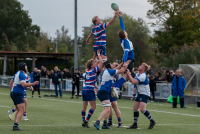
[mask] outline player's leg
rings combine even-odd
[[[72,97],[70,98],[74,98],[74,93],[75,87],[75,83],[73,83],[72,86]]]
[[[152,129],[156,123],[155,122],[151,116],[151,115],[147,109],[146,111],[146,106],[147,104],[143,102],[140,102],[140,110],[150,121],[150,125],[148,129]]]
[[[178,94],[177,90],[173,90],[173,101],[172,106],[173,104],[172,108],[177,108],[177,98]]]
[[[18,111],[16,116],[15,117],[15,121],[13,126],[13,130],[21,130],[18,126],[21,119],[23,115],[25,106],[25,103],[21,103],[17,105],[17,107]]]
[[[117,105],[117,101],[113,101],[111,104],[116,114],[116,116],[118,120],[118,128],[122,127],[123,126],[121,122],[121,113]]]
[[[101,57],[103,62],[107,61],[107,57],[106,48],[105,46],[102,46],[98,47],[102,50],[100,51]]]
[[[140,106],[140,102],[138,100],[139,98],[137,97],[134,104],[133,109],[133,113],[134,121],[133,125],[132,125],[126,129],[134,129],[138,128],[137,123],[139,116],[139,111],[138,110]],[[138,98],[138,99],[137,99],[137,98]]]
[[[25,107],[23,115],[24,119],[24,121],[28,121],[27,116],[27,111],[26,113],[27,109],[27,98],[24,98]]]
[[[11,117],[13,113],[18,109],[16,107],[12,109],[13,110],[8,111],[8,116],[11,121]]]
[[[83,120],[82,126],[85,127],[86,127],[84,123],[85,119],[86,111],[88,105],[88,101],[83,101],[83,105],[81,113],[82,117],[82,122]]]
[[[57,99],[58,95],[57,86],[59,84],[54,83],[54,85],[56,97]]]
[[[34,85],[33,88],[34,90],[32,92],[32,97],[33,99],[34,92],[36,89],[36,87]]]
[[[38,90],[38,97],[41,98],[40,93],[40,86],[39,84],[37,88]]]
[[[112,126],[112,122],[113,112],[112,107],[112,103],[111,101],[110,113],[108,119],[108,126]]]

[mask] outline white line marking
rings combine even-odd
[[[10,108],[12,107],[4,106],[0,105],[0,107]]]
[[[194,117],[200,117],[200,115],[185,114],[181,113],[170,112],[164,111],[155,110],[147,109],[150,111],[163,113],[167,113],[168,115],[168,113],[178,115],[182,115]],[[32,98],[34,99],[38,99],[51,100],[56,101],[69,102],[82,104],[82,102],[70,101],[61,100],[55,99],[40,98]],[[129,107],[124,107],[118,106],[119,108],[132,109],[134,109]],[[4,95],[8,95],[10,94],[1,93],[0,94]],[[98,105],[102,105],[100,104],[95,104]],[[31,96],[27,96],[30,97],[31,99]],[[156,105],[155,103],[154,105]]]

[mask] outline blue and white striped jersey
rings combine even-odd
[[[97,66],[91,69],[86,71],[86,75],[85,86],[84,85],[83,90],[93,90],[94,89],[96,80],[98,75],[96,74],[100,72],[99,67]]]
[[[92,30],[91,34],[94,35],[95,40],[94,47],[105,46],[106,44],[106,32],[105,27],[106,29],[106,23],[102,23],[104,24],[98,24],[93,27]]]

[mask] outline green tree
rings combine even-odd
[[[36,25],[32,25],[32,20],[28,14],[28,11],[23,10],[23,5],[19,2],[16,0],[1,0],[0,3],[0,48],[2,50],[6,48],[6,40],[7,40],[8,40],[9,44],[10,44],[14,43],[19,51],[26,51],[27,47],[30,47],[31,49],[35,49],[37,44],[37,37],[39,37],[40,31],[40,27]],[[6,34],[7,39],[4,38]]]
[[[179,47],[183,46],[185,44],[190,45],[194,43],[195,41],[200,44],[200,38],[199,40],[200,32],[200,22],[199,24],[200,17],[200,13],[198,0],[189,0],[191,1],[185,0],[148,0],[149,3],[153,5],[153,9],[148,11],[146,16],[150,19],[154,19],[156,21],[152,23],[151,22],[152,26],[157,26],[157,30],[155,30],[155,34],[151,41],[158,44],[158,49],[161,53],[165,53],[166,54],[169,52],[170,48]]]
[[[123,14],[122,18],[125,25],[125,29],[128,34],[128,38],[132,41],[134,48],[135,56],[136,66],[140,65],[142,62],[146,62],[149,64],[151,64],[153,59],[151,48],[149,48],[148,42],[150,37],[149,34],[150,31],[149,31],[148,27],[141,18],[138,18],[137,20],[126,14]],[[112,62],[118,61],[122,59],[124,53],[120,43],[120,39],[117,34],[120,29],[121,29],[118,17],[116,20],[110,27],[106,28],[106,45],[106,49],[108,60]],[[91,59],[93,55],[93,50],[94,38],[91,38],[90,40],[90,44],[88,45],[85,44],[86,40],[89,33],[86,33],[83,38],[83,45],[82,45],[84,49],[82,49],[84,54],[83,57],[85,62],[89,59]],[[103,19],[103,22],[108,22],[111,18],[112,17],[107,17],[109,18]]]

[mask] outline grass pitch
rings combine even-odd
[[[90,120],[90,128],[84,128],[80,125],[82,125],[81,109],[82,111],[82,98],[76,99],[70,99],[70,94],[63,94],[63,98],[59,98],[47,97],[38,98],[36,91],[34,97],[35,98],[31,98],[31,91],[27,91],[28,106],[27,111],[27,116],[30,121],[23,121],[22,119],[18,126],[23,129],[25,131],[18,131],[13,132],[12,128],[14,121],[14,113],[12,116],[12,120],[9,120],[8,116],[7,111],[14,108],[13,102],[9,96],[9,88],[0,88],[0,127],[0,134],[19,134],[62,134],[66,133],[83,134],[89,133],[94,134],[94,133],[99,134],[99,133],[106,134],[124,134],[128,133],[141,134],[178,134],[176,133],[185,134],[196,134],[200,133],[200,109],[195,105],[186,105],[187,109],[182,109],[178,107],[177,109],[172,109],[170,103],[148,102],[147,109],[151,114],[156,123],[155,127],[151,130],[147,129],[149,125],[149,120],[140,112],[138,123],[139,129],[129,130],[125,128],[133,123],[133,112],[132,108],[134,104],[134,101],[126,100],[118,100],[118,105],[122,115],[122,122],[124,126],[123,128],[117,128],[117,119],[115,115],[113,117],[113,121],[114,125],[111,130],[103,130],[99,131],[93,127],[93,121],[96,121],[101,112],[102,112],[103,108],[99,100],[97,100],[97,107],[93,115]],[[41,94],[42,96],[46,94],[53,94],[53,92],[43,92],[42,90]],[[88,111],[90,107],[86,110]]]

